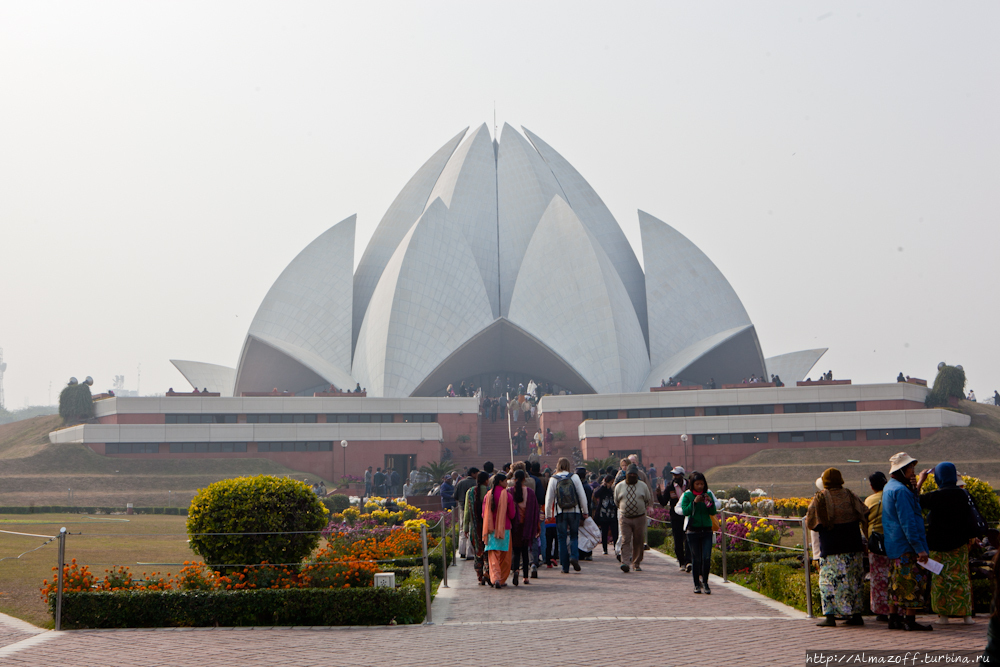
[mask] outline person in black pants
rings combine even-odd
[[[684,530],[684,516],[678,515],[675,511],[676,506],[684,492],[689,489],[689,484],[685,477],[685,471],[683,467],[677,466],[670,471],[671,475],[671,480],[662,480],[656,492],[658,502],[664,507],[669,508],[670,512],[671,529],[675,552],[680,568],[689,573],[692,568],[690,556],[687,551],[686,538]]]
[[[608,555],[608,540],[610,532],[612,548],[617,543],[619,535],[617,508],[614,499],[614,475],[608,474],[604,477],[602,485],[593,493],[593,503],[595,520],[601,530],[603,553]]]

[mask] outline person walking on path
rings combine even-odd
[[[867,533],[868,509],[853,492],[843,487],[844,481],[839,469],[829,468],[821,475],[824,489],[815,494],[807,511],[806,524],[809,529],[818,533],[820,540],[820,557],[819,582],[824,620],[816,625],[823,627],[836,627],[836,617],[849,617],[846,624],[852,626],[865,625],[862,616],[864,606],[862,581],[864,572],[862,535]]]
[[[688,483],[684,476],[685,472],[684,467],[678,466],[669,471],[671,478],[661,480],[660,487],[657,492],[657,499],[660,505],[669,509],[670,523],[675,553],[681,570],[690,572],[692,568],[688,552],[686,548],[686,539],[684,529],[684,517],[676,513],[675,509],[682,495],[688,488]]]
[[[474,560],[474,567],[480,585],[486,585],[488,578],[484,576],[485,550],[485,542],[483,538],[483,499],[487,497],[489,492],[489,475],[484,471],[477,474],[475,486],[467,491],[463,521],[464,536],[468,542],[468,550]]]
[[[941,573],[932,577],[930,594],[932,611],[939,615],[937,625],[948,625],[950,616],[961,617],[966,624],[973,624],[972,611],[972,592],[969,567],[969,542],[976,538],[976,518],[972,511],[971,496],[963,489],[957,486],[958,476],[954,463],[943,462],[934,467],[934,476],[939,489],[919,496],[920,507],[924,510],[929,510],[927,536],[930,558],[942,563],[943,567]]]
[[[510,536],[513,517],[517,514],[513,497],[506,488],[506,476],[502,473],[497,473],[492,480],[490,491],[484,503],[483,530],[482,537],[488,554],[490,579],[495,590],[507,587],[506,581],[510,574],[511,564],[511,541]]]
[[[922,478],[915,487],[915,466],[918,461],[904,452],[900,452],[890,457],[890,480],[883,491],[882,521],[887,556],[890,560],[890,578],[889,591],[890,603],[896,606],[897,612],[889,616],[889,629],[904,629],[912,631],[929,631],[934,628],[930,625],[921,625],[916,622],[916,615],[925,605],[925,592],[929,572],[920,565],[928,561],[928,548],[922,515],[916,491],[923,482]],[[923,471],[920,476],[925,479],[928,471]]]
[[[601,530],[603,553],[608,555],[608,542],[610,533],[612,548],[619,538],[618,510],[614,497],[614,477],[611,473],[603,477],[603,482],[599,488],[595,490],[593,496],[595,519]]]
[[[526,482],[531,481],[524,469],[517,469],[514,473],[514,486],[512,492],[516,512],[512,522],[513,581],[514,587],[519,585],[519,570],[523,570],[524,584],[529,585],[529,548],[537,539],[540,533],[540,514],[536,496],[533,489],[528,486]]]
[[[626,573],[630,572],[630,567],[636,571],[641,571],[641,563],[643,559],[646,527],[646,508],[652,504],[652,495],[648,486],[640,480],[638,466],[631,464],[627,469],[625,479],[614,487],[614,499],[618,510],[619,530],[622,542],[621,555],[621,570]]]
[[[587,500],[581,480],[570,472],[571,464],[568,458],[560,457],[557,463],[557,472],[550,478],[546,492],[545,513],[546,519],[555,518],[556,531],[559,559],[563,573],[568,573],[571,564],[575,571],[580,571],[578,547],[578,534],[580,523],[587,518]]]
[[[372,496],[373,486],[373,477],[372,468],[370,465],[366,470],[364,474],[365,493],[364,494],[366,498]]]
[[[704,594],[712,594],[708,580],[710,569],[713,534],[713,525],[712,516],[717,512],[714,494],[708,489],[707,480],[702,473],[696,471],[691,474],[689,482],[690,487],[682,496],[680,502],[682,514],[687,518],[685,530],[695,586],[693,592],[700,595],[704,589]]]
[[[468,491],[476,486],[479,470],[475,467],[470,467],[467,472],[467,476],[460,481],[455,486],[455,498],[459,512],[460,528],[458,550],[461,557],[468,559],[473,558],[469,544],[468,536],[465,526],[465,515],[466,517],[465,505],[468,495]]]
[[[895,608],[890,605],[888,595],[889,561],[885,553],[884,535],[882,524],[882,496],[887,479],[884,473],[878,471],[869,476],[869,483],[873,493],[866,497],[864,502],[868,510],[868,534],[867,532],[870,571],[870,605],[872,612],[876,614],[876,620],[887,621],[890,613],[895,613]]]

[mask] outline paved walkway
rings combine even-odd
[[[452,571],[452,589],[442,589],[432,608],[435,625],[368,628],[262,628],[47,632],[30,636],[23,627],[7,629],[0,619],[0,665],[239,665],[243,667],[258,665],[403,665],[437,667],[484,664],[490,654],[510,656],[512,650],[552,666],[627,663],[634,665],[805,665],[806,650],[977,650],[985,646],[986,618],[971,626],[955,625],[920,634],[886,630],[885,624],[869,621],[865,627],[818,628],[801,613],[713,577],[713,596],[694,595],[691,577],[679,571],[672,559],[648,551],[641,573],[622,574],[614,557],[595,554],[595,562],[581,563],[583,572],[564,574],[558,569],[545,569],[529,585],[500,591],[477,585],[471,563],[461,562]]]

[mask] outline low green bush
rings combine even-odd
[[[660,528],[649,528],[646,533],[647,541],[650,547],[654,548],[662,546],[665,542],[667,538],[667,530]]]
[[[751,496],[750,491],[740,486],[737,486],[730,489],[726,492],[728,498],[734,498],[741,503],[751,501]]]
[[[425,612],[423,589],[407,586],[395,589],[381,588],[317,589],[275,589],[232,591],[151,591],[81,592],[63,594],[62,627],[70,629],[101,628],[162,627],[315,626],[360,625],[412,624],[422,622]],[[54,611],[55,595],[49,599],[50,613]]]
[[[728,551],[727,556],[727,573],[733,573],[751,570],[757,563],[772,563],[784,560],[796,560],[800,563],[800,559],[796,559],[786,551]],[[711,559],[711,573],[722,576],[722,552],[713,544]],[[664,531],[666,537],[660,549],[670,555],[676,556],[673,544],[673,538],[671,533]],[[655,546],[650,541],[650,547]]]
[[[751,580],[754,584],[758,592],[778,601],[804,611],[807,605],[805,577],[804,569],[794,569],[786,565],[774,562],[763,562],[755,564],[751,573]],[[813,613],[818,616],[822,613],[818,581],[818,575],[812,575],[811,580],[813,607]],[[866,610],[868,597],[866,593]],[[867,593],[867,582],[865,590]]]
[[[349,496],[342,494],[337,494],[322,498],[322,502],[331,513],[339,513],[351,506]]]

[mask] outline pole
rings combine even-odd
[[[60,529],[58,537],[58,560],[57,589],[55,611],[55,631],[61,631],[61,621],[62,603],[64,584],[65,543],[67,532],[65,527]]]
[[[726,533],[726,512],[724,509],[721,513],[721,538],[720,543],[722,570],[722,575],[724,583],[728,583],[727,568],[727,543],[728,541]]]
[[[446,520],[448,516],[447,514],[442,516],[441,533],[441,546],[443,569],[443,578],[441,586],[444,588],[449,588],[448,581],[448,567],[447,544],[447,529]]]
[[[810,542],[805,517],[802,517],[803,556],[805,575],[807,614],[809,618],[814,618],[811,582],[811,569]]]
[[[430,579],[428,556],[428,550],[427,529],[426,525],[421,525],[422,556],[422,563],[423,567],[425,596],[426,612],[424,625],[433,625],[432,614]]]
[[[459,541],[458,540],[458,522],[455,516],[455,508],[452,508],[452,548],[451,552],[452,556],[452,563],[457,565],[457,553]]]

